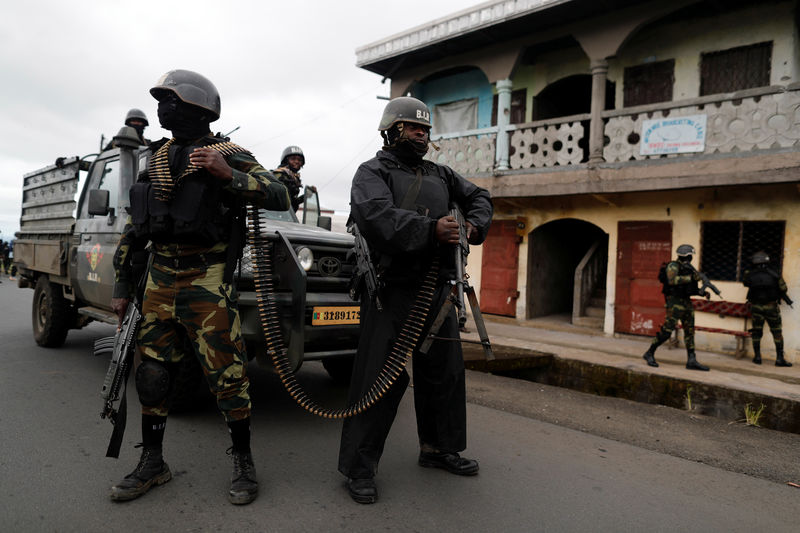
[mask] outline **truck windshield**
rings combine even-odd
[[[263,210],[263,213],[265,213],[267,218],[274,220],[293,222],[298,223],[299,221],[295,214],[293,210],[289,209],[290,210],[283,211]]]

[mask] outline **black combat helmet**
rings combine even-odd
[[[196,72],[178,69],[170,71],[163,75],[150,90],[151,95],[159,101],[170,92],[175,94],[183,102],[205,109],[213,114],[209,122],[213,122],[219,118],[221,110],[220,97],[217,89],[211,81]]]
[[[677,249],[677,255],[679,259],[691,261],[691,257],[695,254],[695,249],[692,245],[686,244],[681,244]]]
[[[148,120],[145,114],[142,110],[135,108],[131,108],[128,112],[125,119],[125,125],[130,125],[129,122],[134,119],[138,119],[144,123],[144,126],[149,126]]]
[[[415,98],[403,96],[392,99],[385,107],[378,129],[383,132],[389,130],[392,126],[398,122],[406,122],[418,124],[429,128],[432,127],[430,119],[430,110],[423,102]]]
[[[304,154],[302,150],[299,146],[292,145],[285,148],[281,154],[281,158],[280,165],[282,166],[286,165],[287,159],[289,156],[296,155],[300,156],[302,161],[301,166],[305,166],[305,158]]]
[[[769,263],[770,258],[769,258],[768,254],[763,251],[759,251],[754,253],[751,259],[751,261],[754,265],[758,265],[765,264]]]

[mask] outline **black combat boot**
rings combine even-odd
[[[699,363],[696,359],[695,350],[687,350],[687,359],[686,368],[695,370],[708,371],[709,367],[706,366]]]
[[[760,345],[758,345],[754,343],[753,346],[754,356],[752,362],[759,365],[762,363],[760,348]]]
[[[346,486],[352,499],[358,503],[365,504],[371,504],[376,502],[378,497],[377,488],[376,484],[373,478],[363,478],[359,479],[347,479]]]
[[[792,363],[787,362],[784,358],[783,348],[780,348],[776,350],[776,359],[775,366],[784,367],[791,367]]]
[[[128,475],[119,483],[111,488],[111,501],[125,501],[134,499],[144,494],[154,485],[161,485],[171,480],[172,475],[168,466],[163,460],[161,447],[142,446],[142,452],[140,460],[134,471]]]
[[[656,351],[656,346],[651,344],[650,348],[642,356],[649,366],[653,367],[657,367],[660,365],[656,361],[654,357],[655,349]]]
[[[231,503],[237,505],[243,505],[248,504],[256,499],[258,492],[258,482],[251,452],[241,452],[231,449],[230,454],[233,460],[233,469],[231,477],[231,484],[228,497]]]

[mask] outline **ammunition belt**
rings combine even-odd
[[[173,178],[169,166],[168,154],[170,146],[175,143],[175,138],[172,138],[160,147],[151,159],[149,166],[149,175],[155,190],[155,195],[158,200],[165,201],[171,200],[174,187],[180,183],[185,177],[201,169],[202,168],[190,162],[188,165],[178,176]],[[251,153],[242,147],[227,141],[217,143],[205,146],[205,148],[209,148],[218,152],[225,157],[238,153]]]
[[[401,375],[418,344],[432,306],[432,302],[439,270],[438,257],[434,261],[418,291],[408,316],[378,375],[366,393],[352,405],[339,409],[324,408],[311,399],[296,379],[289,362],[279,323],[273,284],[271,248],[261,233],[261,216],[255,206],[248,206],[249,241],[253,255],[253,267],[258,309],[268,352],[283,384],[290,396],[302,407],[311,413],[324,418],[339,419],[350,417],[361,413],[379,401]]]

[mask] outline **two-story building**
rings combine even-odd
[[[665,316],[657,271],[681,243],[692,244],[699,252],[694,264],[707,273],[728,302],[745,302],[746,290],[740,281],[754,251],[765,250],[788,283],[790,296],[800,300],[800,45],[797,1],[679,0],[671,2],[624,0],[492,0],[357,49],[357,65],[391,80],[391,96],[410,95],[421,99],[432,109],[435,142],[442,148],[428,155],[492,192],[496,216],[487,243],[471,257],[471,272],[484,312],[525,319],[566,313],[573,322],[600,328],[606,333],[653,335]],[[787,360],[800,362],[800,310],[781,305]],[[735,353],[742,338],[700,330],[695,337],[698,349]],[[734,331],[749,327],[742,318],[697,312],[697,325]],[[764,353],[772,349],[771,337],[765,332]]]

